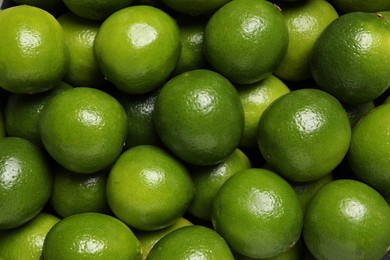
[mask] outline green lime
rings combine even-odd
[[[204,42],[205,54],[212,67],[233,82],[240,84],[247,84],[254,83],[263,79],[270,75],[277,67],[286,53],[288,45],[288,29],[281,13],[275,5],[268,1],[250,0],[236,0],[228,3],[216,11],[212,16],[208,22],[204,34]]]
[[[316,89],[298,89],[286,94],[275,101],[264,111],[259,123],[257,140],[259,148],[265,160],[280,174],[290,180],[301,182],[316,180],[330,173],[342,160],[346,154],[349,147],[351,136],[351,129],[349,120],[345,110],[337,99],[326,92]]]
[[[224,237],[231,248],[236,252],[242,255],[254,258],[268,258],[276,256],[286,251],[296,243],[300,236],[302,227],[303,217],[302,209],[297,195],[293,189],[285,180],[275,173],[265,169],[253,168],[238,172],[228,179],[221,187],[214,200],[211,218],[215,230]]]
[[[38,215],[48,201],[52,190],[52,177],[48,159],[42,150],[32,143],[24,139],[16,137],[7,137],[0,139],[0,230],[15,228],[20,226]]]
[[[155,106],[154,118],[157,131],[163,143],[178,157],[186,162],[196,165],[210,165],[219,163],[228,157],[237,147],[241,138],[244,124],[244,115],[242,107],[237,91],[231,83],[223,76],[215,72],[208,70],[194,70],[178,75],[167,82],[162,88],[157,98]]]
[[[67,55],[64,38],[63,30],[55,18],[48,12],[36,7],[25,5],[21,5],[8,8],[0,12],[0,34],[2,38],[0,45],[0,86],[8,91],[16,93],[36,93],[48,90],[58,85],[66,73],[68,66]]]
[[[380,259],[384,256],[388,249],[390,244],[390,227],[389,223],[390,215],[390,207],[379,193],[369,186],[359,181],[345,179],[333,181],[329,183],[320,189],[313,198],[307,210],[304,222],[303,234],[304,240],[311,253],[318,259]]]

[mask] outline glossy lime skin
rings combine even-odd
[[[84,88],[80,87],[68,90],[56,96],[47,104],[42,112],[40,120],[40,132],[43,144],[50,155],[60,164],[64,167],[72,171],[80,173],[91,173],[99,171],[109,166],[118,157],[122,150],[125,140],[127,128],[125,111],[119,102],[111,96],[101,90],[90,88]]]
[[[162,2],[174,10],[181,13],[187,14],[193,16],[203,15],[206,14],[210,14],[214,12],[220,8],[224,5],[231,1],[232,0],[196,0],[192,1],[180,0],[162,0]]]
[[[0,14],[0,32],[2,39],[0,46],[0,86],[5,89],[11,92],[29,94],[43,92],[50,89],[59,84],[65,74],[68,67],[66,50],[62,28],[54,17],[50,14],[42,9],[26,5],[22,5],[4,9]]]
[[[390,130],[390,104],[386,103],[375,108],[358,122],[359,123],[353,128],[350,148],[347,157],[352,170],[359,179],[376,189],[385,195],[390,195],[390,163],[388,159],[390,155],[390,146],[388,134]]]
[[[275,173],[265,169],[252,168],[238,172],[226,181],[220,189],[215,198],[211,217],[213,225],[217,232],[225,238],[231,248],[238,253],[249,257],[260,258],[273,257],[288,250],[299,238],[301,232],[303,220],[303,214],[301,206],[297,196],[291,186],[283,179]]]
[[[43,255],[44,259],[54,259],[58,260],[67,259],[107,259],[111,260],[130,259],[138,260],[142,259],[140,243],[128,226],[119,220],[111,216],[99,213],[81,213],[63,219],[56,224],[47,234],[43,247]]]
[[[95,40],[94,51],[101,69],[106,78],[122,91],[132,94],[139,94],[148,92],[161,86],[169,76],[175,67],[180,55],[181,46],[179,29],[174,19],[164,12],[154,7],[148,6],[132,6],[120,10],[105,20],[101,26]]]
[[[128,225],[139,230],[152,231],[167,227],[182,217],[193,197],[194,190],[191,178],[187,170],[183,164],[169,153],[161,148],[149,145],[140,145],[131,148],[122,153],[113,166],[108,176],[106,192],[109,205],[114,214],[120,219]]]
[[[19,227],[15,228],[5,231],[0,236],[0,258],[9,259],[28,259],[39,260],[42,254],[43,244],[46,236],[49,231],[60,219],[56,216],[47,213],[41,212],[41,213],[25,224]]]
[[[351,136],[351,129],[349,120],[347,114],[338,100],[329,94],[321,90],[315,89],[299,89],[286,94],[275,101],[264,111],[259,123],[257,140],[259,148],[264,158],[278,173],[291,180],[300,182],[305,181],[311,181],[322,177],[330,173],[343,159],[349,147]]]
[[[49,202],[56,213],[63,218],[76,214],[87,212],[108,213],[109,209],[106,197],[106,185],[108,173],[105,171],[89,174],[78,174],[59,166],[57,166],[53,171],[53,187],[51,196]]]
[[[8,229],[17,227],[25,223],[38,215],[49,199],[52,188],[52,178],[49,163],[44,153],[36,146],[27,140],[15,137],[7,137],[0,140],[0,229]]]
[[[387,43],[390,38],[390,32],[389,27],[385,22],[389,17],[360,12],[353,12],[341,16],[328,26],[319,37],[313,47],[310,64],[312,74],[314,79],[321,88],[330,93],[343,102],[349,104],[359,104],[371,102],[382,94],[390,85],[390,50]]]
[[[212,67],[233,82],[240,84],[249,84],[262,80],[271,74],[276,68],[285,54],[288,46],[288,31],[282,15],[275,5],[267,1],[249,0],[240,0],[236,1],[232,1],[220,8],[210,19],[205,29],[204,36],[204,42],[205,54]]]
[[[233,260],[234,258],[232,253],[226,241],[213,229],[198,225],[194,225],[181,228],[171,232],[159,240],[149,253],[147,259],[152,260],[167,260],[196,259],[194,258],[203,259],[220,259]]]
[[[64,91],[72,88],[71,86],[63,82],[62,83],[48,91],[31,95],[12,93],[9,96],[4,110],[5,112],[5,126],[8,136],[13,136],[23,138],[28,140],[41,147],[43,147],[39,129],[39,119],[42,111],[47,102],[56,95]]]
[[[236,149],[226,160],[218,164],[210,166],[197,166],[189,167],[189,169],[195,189],[194,197],[189,207],[188,211],[198,218],[205,220],[210,220],[211,216],[212,202],[219,190],[226,180],[227,180],[237,172],[252,167],[248,157],[240,150]]]
[[[179,158],[191,164],[198,165],[210,165],[219,163],[228,157],[237,147],[241,138],[244,125],[244,116],[242,106],[237,92],[233,85],[224,77],[217,73],[209,70],[193,70],[195,71],[186,72],[175,77],[168,81],[162,88],[156,100],[154,118],[157,131],[163,143]]]
[[[313,255],[318,259],[380,259],[385,255],[390,243],[390,228],[389,224],[390,214],[390,207],[379,193],[369,186],[361,182],[353,180],[336,180],[326,185],[317,192],[312,201],[307,211],[304,222],[303,236],[306,244]]]

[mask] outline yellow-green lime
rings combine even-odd
[[[240,147],[253,148],[257,148],[257,130],[260,118],[265,109],[274,101],[281,96],[290,92],[290,90],[286,84],[276,77],[271,75],[265,79],[256,83],[245,85],[236,85],[241,102],[243,107],[245,118],[245,124],[244,129],[240,143]]]
[[[196,217],[207,221],[211,220],[212,203],[216,195],[223,183],[237,172],[251,167],[251,163],[248,158],[240,149],[236,149],[229,157],[217,165],[207,166],[190,166],[189,169],[195,189],[194,196],[188,210],[190,213]]]
[[[85,259],[120,260],[130,259],[138,260],[142,259],[141,245],[131,229],[119,220],[109,215],[98,213],[80,213],[62,219],[51,228],[46,237],[43,247],[43,258],[46,260]]]
[[[312,75],[319,86],[324,90],[330,93],[343,102],[349,104],[357,104],[368,103],[379,97],[390,85],[390,50],[388,43],[390,40],[390,14],[379,14],[360,12],[353,12],[342,15],[329,25],[318,38],[313,47],[310,64]]]
[[[347,156],[349,164],[352,170],[359,179],[376,189],[385,195],[390,195],[390,176],[389,172],[390,168],[390,163],[388,159],[390,155],[390,138],[388,134],[390,130],[390,103],[384,103],[370,111],[367,115],[360,120],[353,129],[350,148]]]
[[[216,259],[233,260],[234,258],[232,253],[226,241],[214,230],[205,226],[195,225],[180,228],[173,231],[161,238],[150,251],[146,259],[149,260],[171,260],[194,259]]]
[[[233,82],[240,84],[250,84],[264,79],[272,73],[280,63],[286,52],[288,45],[288,31],[287,26],[279,9],[273,4],[267,1],[251,0],[236,0],[228,3],[216,11],[209,20],[205,29],[204,36],[204,42],[205,54],[212,67]]]
[[[66,50],[63,30],[55,18],[50,13],[39,8],[27,5],[21,5],[8,8],[0,12],[0,33],[1,37],[0,46],[0,86],[8,91],[15,93],[36,93],[48,90],[58,85],[64,76],[68,67]]]
[[[136,229],[149,231],[161,229],[167,227],[183,216],[189,205],[193,197],[194,190],[190,174],[182,162],[166,151],[161,148],[149,145],[138,145],[123,152],[113,165],[108,177],[106,191],[109,205],[114,214],[126,224]]]
[[[313,198],[307,210],[304,221],[303,236],[305,243],[312,254],[318,259],[382,259],[389,247],[390,243],[390,227],[389,223],[390,215],[390,207],[379,193],[369,186],[359,181],[345,179],[330,182],[319,190]]]
[[[232,0],[195,0],[191,1],[179,0],[162,0],[163,3],[177,12],[193,16],[203,15],[210,14],[214,12]]]
[[[94,57],[93,47],[96,35],[101,24],[100,22],[93,21],[81,18],[70,12],[69,12],[62,15],[57,19],[64,31],[66,45],[69,53],[69,68],[63,80],[75,87],[87,87],[98,88],[104,85],[105,82],[104,77],[99,67],[95,55]]]
[[[185,218],[181,217],[183,218],[180,218],[171,225],[165,228],[159,230],[151,231],[142,231],[134,230],[134,232],[139,241],[140,241],[142,249],[143,259],[146,259],[147,256],[154,245],[163,237],[167,234],[173,231],[182,227],[187,226],[193,225],[190,221]]]
[[[8,136],[13,136],[23,138],[28,140],[41,147],[43,147],[39,130],[39,122],[41,113],[44,107],[49,101],[51,98],[64,91],[72,88],[73,87],[63,82],[62,81],[59,85],[49,90],[42,93],[32,94],[25,94],[11,93],[8,97],[4,111],[5,111],[5,127]]]
[[[360,0],[330,0],[329,2],[337,8],[340,12],[344,13],[355,12],[377,12],[386,10],[390,8],[390,1],[388,0],[375,0],[367,2],[368,1]]]
[[[244,123],[244,115],[242,107],[237,91],[231,83],[223,76],[213,71],[204,69],[202,70],[195,70],[183,73],[169,80],[162,88],[157,98],[155,106],[154,119],[157,131],[162,141],[170,151],[185,162],[196,165],[210,165],[219,163],[225,159],[237,148],[243,131]]]
[[[106,78],[122,91],[132,94],[139,94],[148,92],[160,87],[169,78],[170,74],[174,69],[179,58],[181,49],[180,36],[180,32],[177,24],[173,18],[163,11],[151,6],[142,5],[124,8],[116,12],[104,21],[101,26],[95,39],[94,50],[99,66]]]
[[[37,260],[41,259],[43,244],[47,234],[52,227],[60,220],[57,216],[43,212],[41,213],[28,222],[21,226],[8,230],[4,231],[0,236],[0,259],[14,259]]]
[[[24,139],[16,137],[5,137],[0,140],[0,230],[15,228],[27,222],[39,214],[49,199],[52,189],[52,176],[48,159],[42,150],[32,143]]]
[[[93,173],[101,170],[112,164],[122,151],[126,137],[127,127],[127,123],[126,114],[121,104],[114,98],[108,94],[98,89],[81,87],[67,90],[52,98],[45,106],[40,117],[40,132],[43,144],[50,155],[60,164],[64,167],[72,171],[82,173]]]
[[[254,258],[269,258],[285,252],[296,243],[300,236],[302,227],[303,217],[302,209],[297,195],[291,186],[281,177],[275,173],[265,169],[255,168],[239,171],[228,179],[222,186],[214,199],[211,219],[215,230],[224,237],[231,248],[236,252],[242,255]]]
[[[266,161],[280,174],[286,178],[295,181],[302,182],[316,180],[330,173],[342,160],[346,154],[349,147],[351,136],[351,126],[346,112],[339,101],[331,95],[321,90],[308,88],[310,89],[300,89],[292,91],[276,100],[264,111],[259,123],[257,140],[260,151]]]
[[[83,18],[87,19],[100,21],[105,19],[112,14],[132,4],[133,0],[118,0],[114,1],[106,0],[97,0],[93,1],[89,0],[63,0],[63,3],[74,13]]]
[[[60,166],[56,166],[53,171],[53,190],[49,201],[51,206],[58,215],[62,217],[67,217],[75,214],[89,212],[108,213],[109,209],[106,197],[106,185],[108,172],[104,171],[83,175],[70,171]]]
[[[324,0],[310,0],[306,1],[286,2],[278,2],[278,6],[282,9],[282,13],[288,28],[289,38],[288,51],[275,71],[274,74],[284,80],[293,81],[299,81],[308,80],[312,78],[310,70],[310,56],[314,43],[323,30],[333,21],[339,16],[337,12],[331,4]]]

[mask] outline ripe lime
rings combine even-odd
[[[36,93],[48,90],[59,84],[65,74],[68,67],[66,50],[63,30],[55,18],[49,13],[39,8],[26,5],[21,5],[8,8],[0,12],[0,33],[1,37],[0,46],[0,86],[8,91],[16,93]]]
[[[216,232],[213,229],[198,225],[189,226],[183,227],[169,233],[159,240],[151,250],[147,258],[149,260],[171,260],[194,259],[216,259],[233,260],[234,258],[228,245],[224,239]]]
[[[390,195],[390,163],[388,159],[390,155],[390,138],[388,134],[390,130],[390,103],[386,103],[375,108],[358,122],[359,123],[353,128],[350,148],[347,157],[352,170],[359,179],[386,195]]]
[[[288,32],[287,27],[282,15],[276,6],[267,1],[249,0],[236,0],[228,3],[215,12],[208,22],[204,34],[204,42],[205,54],[208,60],[215,70],[219,72],[233,82],[240,84],[247,84],[259,81],[267,77],[276,69],[286,52],[288,44]]]
[[[74,88],[65,91],[51,99],[45,106],[41,114],[40,121],[40,132],[43,144],[50,155],[60,164],[64,167],[72,171],[82,173],[91,173],[99,171],[109,166],[119,155],[122,150],[126,136],[127,126],[125,111],[119,102],[111,96],[101,90],[90,88]]]
[[[109,209],[106,197],[106,185],[108,173],[104,171],[85,175],[78,174],[70,171],[58,165],[53,171],[53,188],[49,203],[57,214],[62,217],[67,217],[75,214],[87,212],[108,213]]]
[[[265,110],[259,122],[258,135],[258,142],[259,148],[265,160],[279,173],[290,180],[302,182],[303,181],[311,181],[322,177],[331,172],[342,160],[347,152],[350,143],[351,129],[348,117],[344,109],[338,100],[326,92],[316,89],[299,89],[286,94],[275,101]]]
[[[307,0],[309,1],[285,2],[278,2],[278,6],[282,9],[282,13],[288,28],[289,36],[289,43],[286,55],[284,57],[274,73],[282,79],[290,81],[297,81],[308,80],[312,78],[310,70],[310,56],[314,43],[323,30],[333,21],[339,16],[333,6],[324,0]]]
[[[141,145],[133,147],[122,153],[113,166],[108,177],[106,190],[108,202],[111,209],[116,216],[131,227],[141,230],[155,230],[167,227],[172,224],[184,214],[193,196],[193,186],[190,175],[182,163],[170,154],[161,148],[148,145]]]
[[[217,73],[209,70],[194,70],[178,75],[167,82],[162,88],[156,100],[154,118],[157,131],[163,143],[179,158],[191,164],[198,165],[210,165],[219,163],[228,157],[237,147],[241,138],[244,124],[244,116],[242,106],[237,92],[233,85],[224,77]]]
[[[42,212],[31,220],[23,225],[22,226],[5,231],[0,236],[0,258],[2,257],[5,259],[26,259],[37,260],[41,259],[43,244],[46,236],[49,231],[60,219],[53,215]]]
[[[161,86],[167,79],[175,67],[180,55],[180,34],[179,29],[174,19],[164,12],[154,7],[148,6],[132,6],[120,10],[105,20],[101,26],[95,40],[94,47],[94,51],[100,67],[107,80],[113,83],[116,87],[125,92],[132,94],[139,94],[148,92]]]
[[[196,166],[188,167],[195,187],[194,197],[189,207],[188,211],[193,215],[200,219],[207,220],[211,220],[211,212],[213,200],[223,183],[237,172],[251,167],[251,164],[247,156],[240,150],[236,149],[229,157],[219,164],[210,166]]]
[[[313,255],[318,259],[380,259],[384,256],[390,245],[390,227],[389,223],[390,215],[390,208],[382,196],[371,187],[359,181],[346,180],[340,180],[332,181],[320,189],[313,198],[307,210],[304,222],[303,235],[306,244]]]
[[[297,196],[293,189],[285,180],[275,173],[265,169],[252,168],[238,172],[228,179],[221,187],[214,200],[211,218],[214,227],[219,234],[225,238],[231,248],[236,252],[245,256],[256,258],[260,258],[273,257],[286,251],[296,243],[301,233],[303,218],[303,214],[301,206]]]
[[[9,96],[5,108],[5,126],[8,136],[20,137],[28,140],[41,147],[43,147],[39,130],[39,121],[42,110],[49,100],[58,94],[73,87],[63,82],[62,81],[59,85],[46,92],[31,95],[12,93]]]
[[[195,0],[191,1],[181,0],[162,0],[163,3],[177,12],[189,15],[194,16],[209,14],[213,13],[214,12],[224,5],[231,1],[232,0]]]
[[[388,43],[390,40],[390,26],[386,24],[386,20],[390,19],[390,15],[383,15],[370,13],[356,12],[352,12],[341,16],[329,25],[318,38],[313,48],[311,58],[311,71],[315,80],[321,88],[335,96],[342,102],[350,104],[360,104],[370,102],[379,97],[390,85],[390,49]]]
[[[99,68],[93,50],[93,46],[96,35],[101,23],[81,18],[72,13],[69,12],[62,15],[58,18],[58,21],[64,30],[65,40],[69,55],[69,68],[63,80],[75,87],[85,87],[98,88],[104,85],[105,82],[104,77]]]
[[[236,85],[241,102],[243,107],[245,118],[245,124],[243,134],[240,143],[240,147],[253,148],[257,148],[257,130],[260,118],[265,109],[274,101],[281,96],[290,92],[290,89],[280,80],[276,76],[270,75],[265,79],[259,82],[247,85]]]
[[[142,249],[143,259],[146,259],[147,256],[154,245],[163,237],[167,234],[173,231],[182,227],[187,226],[193,225],[190,221],[184,218],[180,218],[171,225],[165,228],[159,230],[149,231],[141,231],[135,230],[134,232],[139,241],[140,241]]]
[[[70,259],[118,259],[131,259],[138,260],[142,259],[141,247],[139,242],[129,227],[119,220],[111,216],[99,213],[82,213],[67,217],[61,220],[50,229],[44,242],[43,249],[43,258],[46,260],[57,259],[55,260]]]
[[[49,199],[52,188],[52,178],[48,161],[43,151],[27,140],[15,137],[5,137],[0,140],[0,230],[5,229],[9,229],[17,227],[25,223],[38,215]]]
[[[93,1],[87,0],[63,0],[63,3],[74,13],[83,18],[94,20],[103,20],[115,12],[128,6],[134,1],[132,0],[118,0],[114,1],[106,0],[97,0]]]

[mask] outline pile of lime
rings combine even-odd
[[[389,256],[390,236],[390,0],[384,0],[116,0],[13,0],[0,10],[0,259],[72,259],[168,259],[280,259],[379,260]]]

